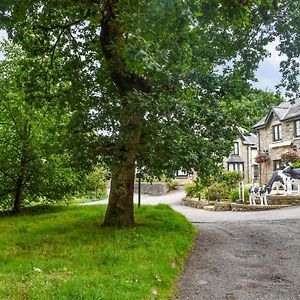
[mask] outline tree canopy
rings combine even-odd
[[[57,201],[79,192],[95,191],[95,185],[89,178],[93,179],[93,174],[86,176],[97,161],[97,157],[91,158],[92,162],[87,159],[90,155],[84,155],[83,151],[72,150],[72,144],[66,141],[70,131],[68,127],[72,125],[72,116],[69,112],[50,103],[44,103],[43,105],[33,104],[28,96],[26,87],[22,78],[26,76],[27,71],[26,67],[30,65],[31,59],[27,57],[20,47],[15,47],[5,42],[2,48],[7,59],[0,62],[1,77],[0,82],[0,209],[7,210],[12,209],[15,213],[19,212],[23,204],[42,199],[49,201]],[[82,156],[80,162],[84,162],[84,167],[77,162],[78,155]],[[85,187],[87,182],[91,183],[91,187]]]
[[[225,103],[240,99],[249,92],[249,80],[254,80],[254,71],[262,59],[268,55],[264,46],[278,38],[279,43],[278,50],[287,57],[281,64],[283,82],[292,94],[298,93],[299,57],[299,23],[300,5],[297,1],[275,0],[187,0],[133,0],[30,0],[26,1],[6,0],[0,4],[0,27],[7,29],[10,39],[19,44],[26,53],[35,60],[24,80],[31,102],[43,95],[43,102],[51,101],[67,105],[69,109],[77,112],[78,131],[84,131],[107,162],[111,162],[112,176],[111,190],[105,225],[130,225],[134,224],[132,196],[135,166],[146,167],[150,174],[171,173],[180,168],[196,170],[202,174],[210,172],[231,148],[230,144],[236,133],[234,111],[226,109]]]

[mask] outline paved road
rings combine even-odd
[[[300,219],[291,220],[261,221],[225,222],[198,224],[199,232],[192,252],[186,263],[184,271],[181,276],[178,287],[180,291],[176,299],[187,300],[300,300]]]

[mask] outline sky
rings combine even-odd
[[[270,52],[271,56],[266,58],[265,60],[261,62],[258,69],[255,74],[259,82],[253,83],[254,87],[265,90],[270,91],[275,91],[275,87],[280,81],[282,76],[279,70],[280,60],[281,62],[284,58],[285,57],[279,55],[278,51],[276,49],[277,42],[275,40],[274,42],[269,44],[266,48]]]
[[[256,76],[259,82],[253,83],[253,87],[260,89],[268,91],[275,92],[275,86],[280,82],[281,76],[280,72],[279,71],[279,64],[282,59],[279,55],[275,48],[276,46],[276,42],[273,42],[267,46],[268,51],[271,53],[271,56],[267,58],[262,62],[261,62],[257,71],[256,72]],[[0,30],[0,40],[6,37],[6,35],[4,31]],[[0,59],[3,59],[3,56],[0,50]]]

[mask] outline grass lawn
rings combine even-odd
[[[175,291],[175,281],[182,269],[183,263],[192,244],[195,234],[195,230],[185,218],[164,204],[156,206],[146,206],[136,209],[136,218],[137,226],[129,229],[105,228],[100,226],[104,216],[106,206],[84,206],[33,208],[16,217],[6,216],[0,217],[0,299],[44,299],[53,299],[57,300],[70,299],[109,299],[136,300],[151,299],[171,299]]]

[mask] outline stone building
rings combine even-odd
[[[239,128],[240,134],[238,138],[234,141],[233,148],[232,152],[229,157],[225,158],[223,162],[223,166],[226,170],[235,171],[241,171],[244,177],[244,182],[251,183],[257,179],[259,174],[258,171],[258,165],[254,159],[258,152],[257,145],[257,139],[256,135],[247,132],[243,129]]]
[[[260,168],[259,167],[260,183],[263,184],[267,184],[270,178],[275,170],[283,169],[284,165],[281,159],[281,154],[293,151],[300,153],[300,99],[296,99],[294,103],[291,103],[286,101],[277,106],[270,108],[269,113],[256,124],[252,127],[256,130],[258,139],[258,149],[259,153],[263,152],[267,154],[269,159],[266,162],[259,164]]]

